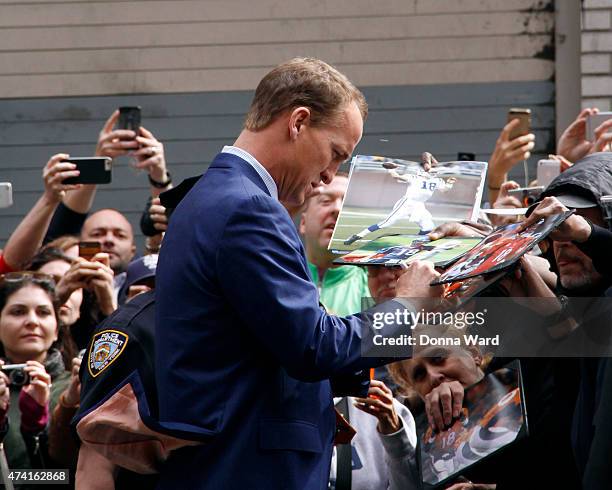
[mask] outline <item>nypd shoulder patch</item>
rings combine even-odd
[[[125,349],[129,339],[129,336],[122,332],[110,329],[99,332],[93,337],[91,346],[89,350],[88,367],[91,376],[96,377],[102,372],[113,362],[118,358]]]

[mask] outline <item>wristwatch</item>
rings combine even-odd
[[[152,186],[156,188],[162,189],[165,188],[172,183],[172,180],[171,175],[167,170],[166,173],[166,179],[168,179],[164,182],[160,182],[156,181],[149,175],[148,176],[149,181]]]

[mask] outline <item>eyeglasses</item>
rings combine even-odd
[[[28,279],[35,283],[48,285],[55,287],[56,281],[57,283],[57,278],[51,275],[45,273],[29,271],[20,271],[18,272],[12,272],[0,275],[0,284],[5,283],[17,283],[22,282]]]

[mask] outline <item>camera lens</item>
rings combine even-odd
[[[22,369],[15,369],[10,372],[9,377],[11,384],[17,386],[23,386],[29,383],[29,378],[26,372]]]

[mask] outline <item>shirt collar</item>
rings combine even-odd
[[[233,146],[224,146],[221,153],[228,153],[237,156],[245,161],[254,168],[254,169],[262,179],[271,196],[278,201],[278,189],[276,184],[272,177],[262,164],[248,152],[240,148]]]

